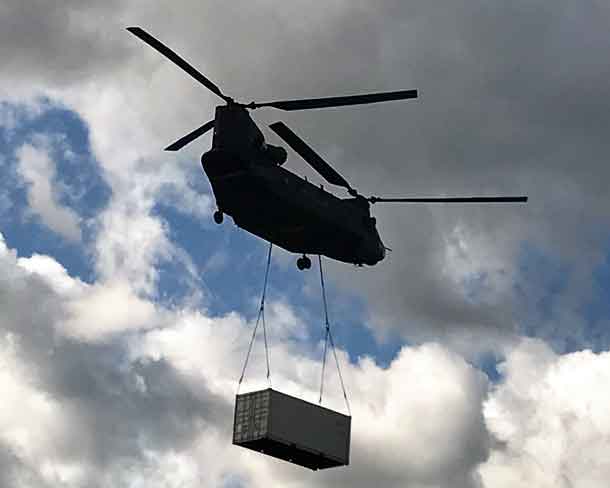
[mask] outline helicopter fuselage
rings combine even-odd
[[[374,265],[385,257],[385,248],[376,229],[375,219],[371,217],[369,201],[362,197],[341,199],[280,166],[286,159],[286,152],[281,148],[265,144],[263,136],[246,111],[238,107],[217,107],[212,149],[202,155],[202,166],[210,181],[219,210],[231,216],[236,224],[243,229],[291,252],[303,254],[320,254],[346,263]]]

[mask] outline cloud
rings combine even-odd
[[[362,361],[359,368],[350,375],[351,395],[359,400],[354,408],[354,448],[353,465],[346,476],[331,475],[328,486],[369,486],[377,482],[387,486],[478,486],[475,467],[487,458],[489,446],[488,437],[480,407],[487,391],[487,380],[482,374],[464,362],[462,358],[435,344],[429,344],[416,348],[404,348],[386,370],[379,369],[369,358]]]
[[[125,476],[136,466],[148,464],[146,453],[185,449],[195,437],[220,424],[219,417],[230,405],[207,390],[203,385],[191,390],[176,369],[164,359],[136,358],[128,362],[124,344],[111,341],[96,345],[63,333],[63,321],[71,316],[70,308],[75,304],[58,276],[59,264],[51,265],[49,257],[18,262],[15,254],[2,243],[0,255],[0,294],[4,316],[0,319],[2,376],[0,380],[6,399],[0,411],[0,438],[19,462],[11,462],[18,478],[31,472],[50,485],[64,483],[68,486],[113,486],[114,477]],[[115,312],[115,322],[120,325],[125,318],[117,304],[107,303]],[[91,316],[83,316],[80,328],[91,326]]]
[[[148,305],[157,328],[135,332],[126,322],[120,303],[105,303],[116,314],[82,314],[78,330],[94,329],[92,334],[74,334],[64,323],[76,319],[70,312],[86,307],[107,284],[83,285],[48,255],[21,259],[0,240],[0,295],[2,303],[0,360],[3,366],[0,381],[7,400],[0,409],[0,442],[4,449],[3,462],[11,467],[3,474],[26,485],[105,486],[130,486],[138,482],[153,486],[182,486],[217,485],[228,479],[241,479],[250,486],[291,483],[295,486],[369,486],[374,482],[389,486],[448,487],[513,486],[525,477],[528,485],[555,486],[558,482],[604,486],[607,466],[602,462],[607,434],[604,391],[607,354],[577,353],[559,356],[540,341],[527,340],[507,352],[500,383],[491,389],[485,376],[457,354],[436,343],[403,349],[385,370],[368,357],[350,364],[345,351],[338,350],[353,412],[352,466],[318,473],[314,479],[303,470],[230,445],[231,411],[235,385],[252,326],[236,313],[214,319],[194,310],[164,310]],[[270,344],[274,387],[306,399],[317,398],[320,361],[302,353],[297,334],[295,343],[273,336]],[[325,400],[327,407],[343,409],[337,375],[329,368]],[[245,388],[262,387],[264,356],[254,354]],[[275,308],[279,319],[295,324],[295,314],[285,303]],[[112,334],[101,341],[95,332],[95,320],[107,321]],[[108,297],[130,294],[119,288],[109,288]],[[584,460],[582,452],[600,451]]]
[[[61,205],[59,192],[57,190],[58,184],[55,164],[50,153],[50,140],[43,138],[38,138],[37,144],[25,144],[18,149],[16,154],[18,164],[17,171],[27,186],[27,198],[30,211],[41,218],[42,222],[50,229],[71,241],[80,241],[82,237],[80,227],[80,219],[77,213],[72,209]]]
[[[14,452],[11,448],[5,445],[0,445],[0,483],[4,486],[25,486],[35,488],[45,488],[49,486],[35,471],[25,464],[22,461]]]
[[[79,83],[86,76],[99,76],[105,66],[109,68],[115,63],[124,59],[127,53],[123,46],[107,35],[108,29],[117,24],[113,14],[120,14],[121,2],[111,1],[102,5],[95,2],[82,2],[70,1],[57,8],[45,10],[45,3],[40,0],[28,0],[24,2],[5,2],[0,8],[0,16],[2,20],[0,27],[0,52],[6,63],[3,72],[3,82],[13,83],[11,93],[25,93],[33,88],[42,92],[48,87],[49,82],[61,84]],[[42,71],[45,77],[27,86],[20,86],[18,82],[25,78],[36,79]],[[102,17],[105,22],[98,22]]]
[[[491,388],[485,376],[454,353],[436,343],[403,349],[385,370],[368,357],[349,364],[346,351],[338,351],[351,402],[353,416],[352,463],[349,468],[317,472],[315,480],[303,470],[230,445],[231,409],[235,385],[252,326],[236,313],[215,319],[194,311],[157,312],[159,327],[133,334],[130,328],[123,329],[123,341],[92,342],[87,335],[74,336],[61,326],[81,285],[47,255],[20,259],[2,243],[0,258],[3,305],[0,383],[5,394],[4,408],[0,408],[0,437],[6,456],[1,457],[10,467],[5,476],[47,485],[85,486],[95,481],[101,486],[129,486],[138,481],[153,486],[199,486],[202,479],[213,486],[230,477],[244,480],[250,486],[291,483],[295,486],[369,486],[376,482],[388,486],[451,487],[510,486],[604,485],[608,466],[603,462],[608,428],[605,392],[608,353],[580,352],[559,356],[538,340],[526,340],[507,352],[500,383]],[[271,352],[274,387],[309,400],[316,397],[321,363],[299,351],[299,344],[272,336]],[[337,375],[329,368],[324,405],[343,410]],[[253,356],[246,389],[262,386],[264,357],[260,354]],[[125,318],[116,313],[117,325]],[[91,318],[82,317],[84,328]]]
[[[236,380],[252,326],[236,314],[214,319],[193,311],[158,313],[159,327],[133,335],[130,328],[123,328],[123,341],[100,341],[85,334],[75,335],[63,325],[83,285],[66,286],[68,277],[50,257],[19,258],[3,245],[0,264],[4,280],[0,283],[3,305],[1,358],[3,366],[0,381],[7,400],[0,412],[0,439],[19,461],[14,469],[25,474],[30,470],[43,481],[81,487],[97,479],[100,486],[127,485],[139,479],[151,484],[166,465],[180,466],[172,483],[192,485],[202,477],[213,485],[231,473],[251,480],[254,487],[276,480],[294,480],[300,486],[310,486],[310,478],[297,468],[230,446],[231,408]],[[487,456],[487,438],[482,415],[482,402],[488,386],[483,375],[454,354],[434,345],[404,351],[385,371],[366,358],[358,365],[349,365],[345,351],[338,351],[354,401],[353,468],[323,474],[315,484],[365,486],[374,478],[386,479],[389,487],[410,481],[441,486],[474,486],[475,466]],[[321,363],[301,354],[298,348],[275,338],[270,342],[277,388],[312,399],[317,393]],[[336,375],[328,374],[325,405],[341,405]],[[444,446],[433,456],[421,457],[421,442]],[[255,378],[264,361],[261,355],[254,355],[250,375]],[[116,331],[125,318],[116,304],[108,302],[108,308],[115,311]],[[91,316],[83,316],[81,326],[95,328]],[[32,301],[38,304],[34,311],[21,308]],[[282,304],[277,313],[293,316]],[[396,456],[399,446],[410,460]],[[467,457],[458,446],[469,446]],[[87,295],[78,305],[89,305]],[[451,418],[445,414],[447,407],[453,410]],[[425,371],[429,381],[420,381]]]
[[[485,486],[503,487],[514,486],[538,486],[542,487],[561,486],[603,486],[610,475],[610,465],[607,461],[608,436],[610,432],[610,424],[606,407],[610,399],[607,390],[603,385],[607,383],[610,369],[610,356],[608,352],[595,354],[588,350],[561,356],[554,353],[541,341],[525,340],[508,354],[501,370],[504,379],[495,389],[485,406],[486,423],[498,442],[498,447],[480,470]]]

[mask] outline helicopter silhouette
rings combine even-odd
[[[350,184],[303,140],[282,122],[273,123],[269,127],[330,184],[345,188],[351,197],[339,198],[282,167],[288,156],[284,148],[266,143],[262,133],[250,116],[249,111],[264,107],[290,111],[376,103],[417,98],[417,90],[408,90],[310,99],[241,103],[223,94],[219,87],[172,50],[140,27],[128,27],[127,30],[166,57],[215,94],[225,101],[226,105],[216,106],[214,118],[166,147],[166,151],[177,151],[213,128],[212,148],[201,156],[202,167],[209,179],[217,204],[214,220],[217,224],[222,224],[224,214],[230,215],[237,226],[288,251],[302,255],[297,261],[298,270],[310,269],[311,261],[307,255],[323,255],[335,260],[360,266],[364,264],[372,266],[384,259],[387,250],[378,233],[375,218],[371,216],[370,205],[377,203],[496,203],[527,202],[527,196],[442,197],[436,198],[386,198],[360,195]]]

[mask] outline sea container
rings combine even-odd
[[[247,448],[314,470],[349,465],[351,417],[269,388],[263,390],[237,395],[235,407],[234,421],[233,444]]]

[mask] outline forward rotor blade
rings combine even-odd
[[[304,141],[282,122],[277,122],[269,126],[280,137],[327,181],[332,184],[344,187],[351,191],[352,189],[348,182],[335,170],[326,162]]]
[[[313,109],[343,106],[366,104],[406,99],[417,98],[417,90],[402,90],[404,91],[387,92],[347,96],[307,99],[268,102],[251,104],[252,108],[265,107],[272,107],[287,111]]]
[[[200,72],[167,46],[139,27],[128,27],[127,30],[162,54],[173,62],[215,94],[227,101],[228,99],[221,91],[218,86],[208,79]]]
[[[372,203],[382,202],[385,203],[523,203],[527,202],[528,198],[527,196],[520,196],[478,197],[457,197],[435,198],[381,198],[373,196],[368,199]]]
[[[214,127],[214,120],[212,120],[191,132],[185,136],[171,144],[164,149],[167,151],[177,151],[205,133]]]

